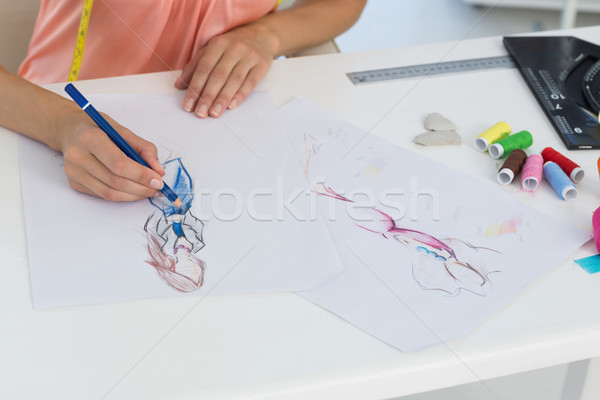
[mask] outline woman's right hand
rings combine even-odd
[[[150,168],[141,165],[127,157],[89,117],[74,102],[31,83],[0,66],[0,125],[45,144],[54,149],[63,153],[65,164],[64,169],[71,187],[81,192],[113,201],[132,201],[156,195],[158,189],[163,187],[162,178],[164,171],[158,159],[156,147],[151,143],[139,137],[106,116],[108,121],[142,158],[146,161]]]
[[[158,159],[156,146],[123,127],[107,116],[103,115],[133,149],[147,162],[151,169],[144,166],[127,157],[91,119],[81,109],[73,109],[63,115],[57,127],[58,137],[55,145],[64,155],[64,171],[69,180],[70,186],[77,191],[102,198],[111,201],[133,201],[157,195],[159,189],[163,187],[162,177],[165,173]]]

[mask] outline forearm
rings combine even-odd
[[[292,7],[269,14],[247,26],[255,27],[269,36],[268,45],[272,50],[275,57],[292,54],[303,49],[323,43],[334,38],[352,26],[358,18],[367,0],[297,0]]]
[[[62,118],[66,113],[77,112],[78,108],[73,102],[29,82],[24,79],[9,72],[0,65],[0,125],[46,144],[55,150],[59,150],[59,124]]]

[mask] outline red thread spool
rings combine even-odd
[[[585,173],[583,169],[577,164],[552,148],[547,146],[541,153],[544,160],[544,163],[550,161],[554,162],[560,166],[563,171],[567,174],[574,183],[577,183],[583,179]]]

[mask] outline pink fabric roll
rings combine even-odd
[[[596,245],[597,250],[600,252],[600,208],[596,209],[593,215],[592,222],[594,236],[594,240]]]

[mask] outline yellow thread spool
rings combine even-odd
[[[493,126],[485,131],[476,138],[474,142],[474,147],[479,151],[484,152],[488,149],[490,145],[499,140],[510,135],[511,131],[511,127],[505,122],[498,122]]]
[[[84,0],[83,9],[77,34],[77,38],[70,70],[68,78],[68,82],[72,82],[78,80],[79,71],[81,66],[86,39],[89,21],[93,4],[93,0]]]

